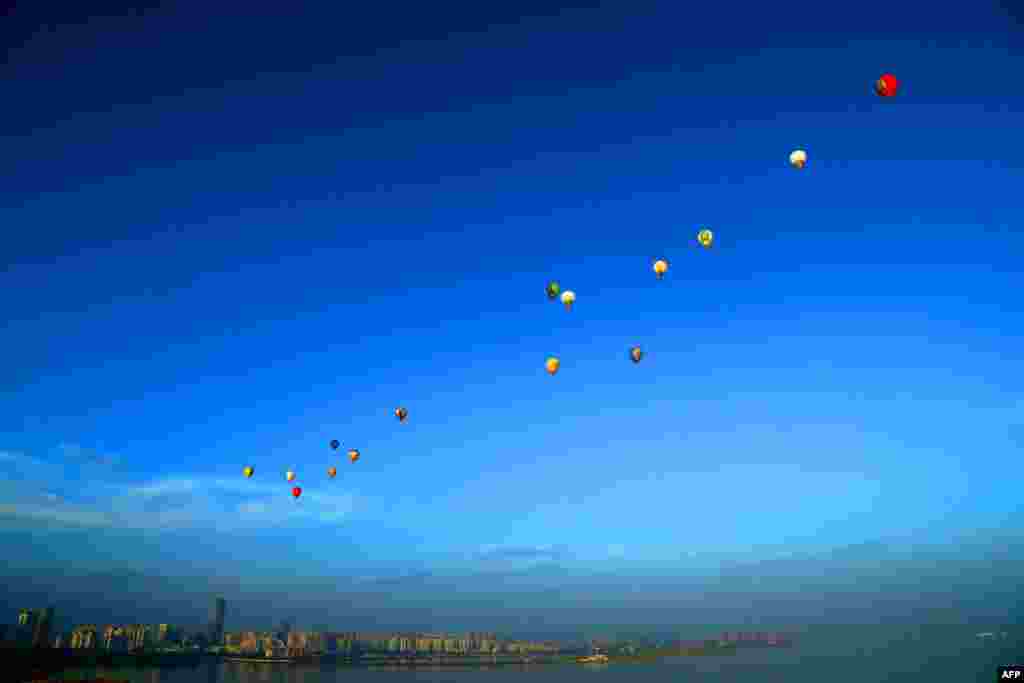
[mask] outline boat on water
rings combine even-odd
[[[587,656],[578,657],[576,661],[582,664],[593,664],[608,663],[610,658],[606,655],[595,650],[591,655]]]

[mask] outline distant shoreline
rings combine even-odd
[[[526,655],[506,654],[490,655],[478,654],[437,656],[387,653],[367,653],[355,656],[339,653],[328,653],[298,657],[268,658],[238,654],[193,652],[131,653],[93,650],[6,648],[2,651],[6,670],[16,672],[17,680],[37,680],[62,671],[79,669],[158,668],[195,668],[205,661],[221,661],[227,664],[245,666],[322,666],[342,668],[520,667],[562,665],[587,666],[577,662],[578,654],[542,654]],[[629,654],[610,655],[607,663],[601,662],[597,666],[656,662],[664,659],[695,656],[731,656],[744,648],[731,643],[679,649],[656,649]]]

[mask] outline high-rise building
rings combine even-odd
[[[84,625],[76,627],[72,632],[71,639],[71,647],[74,649],[90,649],[95,648],[99,645],[99,641],[97,637],[97,630],[95,625]]]
[[[52,644],[51,631],[54,627],[54,609],[51,607],[39,610],[32,610],[24,609],[20,611],[16,631],[16,639],[23,644],[30,644],[34,647],[49,648]]]
[[[217,597],[214,601],[211,611],[208,636],[209,644],[214,645],[222,644],[223,640],[225,617],[226,603],[224,598]]]

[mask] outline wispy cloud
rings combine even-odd
[[[6,450],[0,450],[0,465],[9,470],[17,470],[21,471],[52,467],[52,463],[34,457],[20,451]]]
[[[626,557],[626,549],[624,545],[620,544],[612,544],[608,546],[607,551],[610,558],[619,559]]]
[[[113,454],[105,453],[76,444],[72,443],[63,442],[58,445],[58,450],[64,458],[73,461],[110,466],[118,464],[122,458]]]
[[[263,528],[288,524],[338,524],[349,518],[356,504],[355,495],[347,492],[306,491],[299,500],[293,499],[287,487],[251,481],[196,476],[167,478],[129,482],[114,486],[100,475],[85,475],[71,483],[66,480],[63,466],[12,450],[0,450],[0,493],[4,502],[0,507],[0,519],[4,524],[25,525],[42,524],[153,530],[158,529],[204,528],[228,531]],[[64,443],[61,452],[73,454],[81,452]],[[94,500],[84,500],[84,492],[94,496]]]
[[[499,545],[489,544],[481,547],[477,554],[478,558],[486,560],[553,560],[565,558],[569,553],[567,546],[561,545],[535,545],[531,546],[523,545]]]

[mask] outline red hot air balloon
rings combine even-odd
[[[899,87],[899,82],[897,78],[890,73],[885,73],[876,80],[874,87],[876,94],[881,97],[893,97],[897,94]]]
[[[404,422],[408,416],[408,412],[406,408],[402,407],[395,408],[394,414],[400,422]]]
[[[302,492],[301,488],[296,486],[292,490],[292,494],[296,499],[299,498]]]

